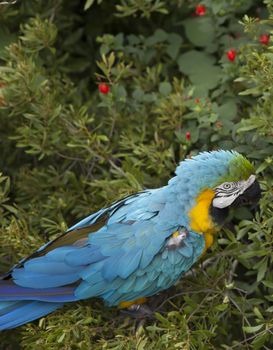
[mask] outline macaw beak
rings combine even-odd
[[[259,204],[258,204],[261,197],[261,191],[259,183],[255,180],[251,186],[247,189],[239,196],[237,197],[231,205],[223,208],[218,208],[211,205],[210,209],[210,213],[214,220],[218,225],[222,225],[224,224],[226,219],[227,219],[228,213],[229,208],[236,208],[244,206],[250,206],[250,209],[253,215],[255,215],[255,212],[259,210]]]
[[[257,208],[259,200],[260,200],[261,196],[261,189],[259,184],[257,180],[255,180],[252,185],[248,188],[239,196],[236,199],[231,205],[230,207],[232,207],[251,206],[251,210]]]

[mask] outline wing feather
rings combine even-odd
[[[175,199],[165,188],[147,191],[126,198],[90,216],[74,226],[60,237],[44,246],[14,267],[6,279],[13,280],[19,286],[27,288],[61,288],[73,284],[73,298],[82,299],[100,295],[109,305],[114,305],[120,302],[154,294],[174,283],[196,260],[201,255],[204,245],[204,239],[198,234],[190,233],[186,240],[177,249],[169,250],[167,244],[169,238],[183,222],[183,218],[179,219],[180,208],[174,205]],[[16,291],[23,293],[23,288]],[[0,287],[0,302],[1,300],[1,285]],[[58,295],[56,300],[62,300]]]

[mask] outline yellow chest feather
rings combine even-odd
[[[210,216],[209,211],[210,206],[213,198],[214,198],[215,194],[213,190],[207,189],[202,192],[196,199],[196,204],[189,212],[190,224],[190,228],[197,233],[204,234],[205,242],[206,246],[205,251],[212,245],[213,241],[213,235],[220,229],[213,222]]]

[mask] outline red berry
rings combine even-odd
[[[188,140],[188,142],[191,138],[191,134],[188,130],[186,133],[186,140]]]
[[[260,43],[264,45],[268,45],[270,39],[270,35],[268,34],[263,34],[261,35],[260,35],[259,39]]]
[[[226,54],[228,59],[229,59],[229,61],[233,62],[235,60],[237,53],[235,49],[232,49],[228,50]]]
[[[200,99],[199,98],[195,98],[195,103],[198,103],[196,104],[200,103]]]
[[[195,14],[198,16],[204,16],[206,12],[206,7],[203,5],[200,4],[196,6],[195,10]]]
[[[99,91],[103,94],[108,94],[109,90],[110,92],[110,87],[105,83],[100,83],[98,87]]]

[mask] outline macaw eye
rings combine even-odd
[[[215,191],[216,193],[217,194],[221,196],[233,195],[234,194],[238,191],[239,187],[239,183],[237,182],[225,182],[220,185],[221,186],[216,187]]]
[[[224,183],[223,185],[223,189],[228,189],[232,188],[232,184],[230,183]]]

